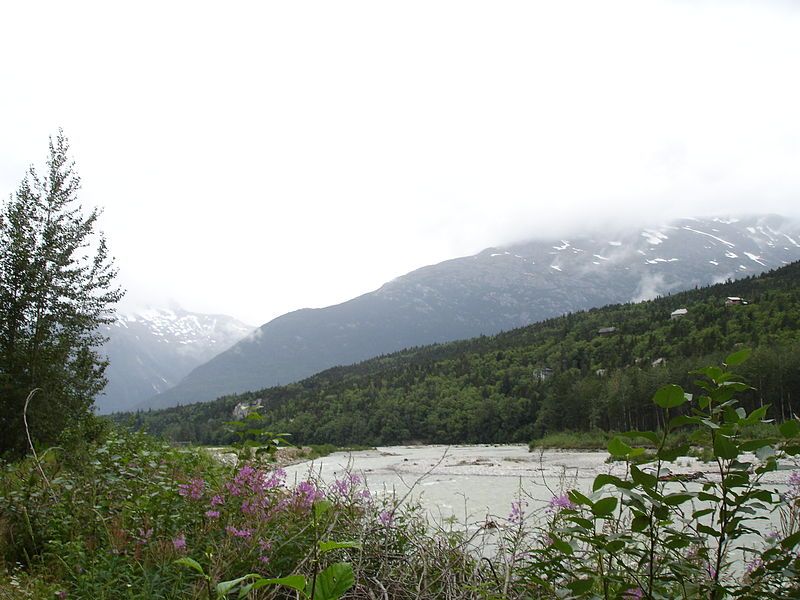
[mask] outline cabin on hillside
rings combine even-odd
[[[684,308],[680,308],[675,310],[671,312],[670,319],[672,320],[676,320],[685,317],[688,313],[688,309]]]
[[[726,306],[745,305],[749,304],[746,301],[739,297],[727,297],[725,303]]]
[[[534,377],[540,381],[540,382],[544,382],[552,376],[554,372],[552,368],[546,367],[542,367],[534,371]]]
[[[651,364],[651,367],[655,368],[656,367],[665,367],[666,365],[666,359],[662,357],[655,359]]]
[[[610,326],[612,327],[604,327],[599,329],[598,332],[599,335],[609,335],[613,334],[617,331],[616,327]]]

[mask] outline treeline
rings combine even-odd
[[[766,402],[773,405],[772,417],[781,420],[800,411],[800,262],[763,275],[673,295],[646,302],[611,306],[573,314],[493,336],[406,350],[351,366],[333,368],[295,384],[221,398],[213,402],[114,417],[120,421],[175,441],[218,444],[234,441],[226,426],[237,403],[262,401],[261,411],[274,431],[291,433],[296,443],[368,444],[379,445],[412,442],[439,443],[491,443],[524,442],[554,431],[657,429],[661,424],[651,401],[653,392],[664,383],[677,383],[692,390],[691,369],[720,362],[727,353],[744,346],[755,349],[751,359],[737,369],[756,388],[742,399],[747,410]],[[744,297],[746,305],[725,305],[728,296]],[[688,314],[671,320],[673,310],[686,307]]]

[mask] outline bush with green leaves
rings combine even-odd
[[[590,495],[574,490],[552,502],[553,518],[526,565],[520,568],[519,580],[534,596],[588,598],[787,598],[800,596],[800,523],[800,472],[792,473],[788,492],[784,494],[760,484],[764,475],[777,469],[779,459],[800,455],[800,427],[795,420],[780,425],[781,438],[741,439],[743,431],[765,420],[768,405],[748,413],[737,404],[736,395],[749,388],[728,369],[747,358],[747,350],[730,355],[722,367],[710,367],[694,372],[699,378],[695,383],[702,392],[694,397],[675,384],[664,386],[654,395],[654,403],[665,412],[663,431],[632,431],[614,438],[608,445],[609,453],[626,461],[628,477],[601,474],[595,478]],[[703,432],[712,451],[714,470],[706,476],[681,476],[671,472],[668,464],[689,451],[688,446],[673,447],[667,443],[673,430],[688,427]],[[656,451],[645,463],[638,461],[648,450],[638,440]]]

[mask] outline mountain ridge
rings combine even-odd
[[[800,258],[800,224],[776,215],[732,217],[686,218],[655,227],[637,228],[605,234],[600,232],[564,239],[539,240],[489,248],[473,255],[426,266],[389,281],[376,290],[339,304],[319,309],[302,309],[282,315],[258,328],[254,333],[189,373],[177,386],[142,403],[138,408],[155,408],[208,400],[222,395],[290,383],[332,366],[350,364],[403,348],[497,333],[566,313],[619,302],[626,302],[759,273]]]

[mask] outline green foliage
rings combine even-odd
[[[0,574],[0,594],[10,590],[47,597],[61,591],[75,598],[301,598],[321,600],[388,598],[521,599],[528,598],[622,599],[643,598],[774,599],[800,597],[800,469],[793,471],[782,494],[763,484],[761,478],[800,456],[800,428],[793,419],[778,426],[764,421],[766,407],[744,410],[738,398],[751,390],[728,366],[738,359],[727,357],[723,366],[695,370],[697,394],[690,396],[673,383],[654,391],[653,406],[663,405],[660,431],[638,429],[618,434],[607,442],[609,453],[626,462],[624,472],[598,474],[589,490],[570,490],[554,497],[543,511],[525,516],[522,499],[514,503],[508,519],[494,518],[478,528],[444,529],[427,520],[417,505],[399,505],[394,497],[375,495],[360,487],[360,477],[350,473],[326,487],[312,479],[287,487],[283,471],[266,471],[248,463],[231,472],[195,450],[176,451],[138,435],[110,434],[83,466],[68,468],[55,450],[42,457],[43,472],[29,459],[6,467],[0,485],[0,542],[8,578]],[[689,441],[707,436],[714,471],[689,476],[671,472],[669,462],[684,453]]]
[[[93,400],[106,384],[103,375],[106,363],[97,350],[104,340],[100,327],[112,321],[111,307],[123,294],[112,284],[116,274],[103,235],[95,232],[99,212],[96,208],[84,215],[77,198],[80,180],[69,157],[69,145],[60,131],[55,140],[50,141],[50,153],[43,176],[31,168],[16,192],[0,208],[0,432],[0,454],[20,456],[27,446],[23,423],[23,407],[30,391],[39,390],[27,412],[33,441],[44,446],[59,443],[59,436],[68,427],[84,427],[83,421],[90,419]]]
[[[547,533],[552,541],[531,563],[531,580],[539,594],[560,596],[567,589],[574,598],[787,598],[800,596],[800,557],[797,550],[800,539],[800,476],[800,470],[793,473],[785,499],[759,483],[762,476],[777,469],[777,458],[796,453],[799,426],[785,425],[780,429],[785,439],[754,439],[748,435],[758,428],[766,411],[761,408],[748,412],[739,405],[735,395],[750,389],[728,368],[710,367],[694,372],[703,378],[695,383],[704,393],[694,398],[672,383],[656,390],[652,401],[665,410],[663,432],[634,431],[609,441],[609,453],[629,461],[646,450],[629,442],[638,438],[656,444],[656,452],[647,465],[628,463],[629,479],[603,474],[595,478],[591,497],[572,491],[567,504],[564,500]],[[674,428],[699,427],[711,438],[710,453],[717,472],[696,482],[671,474],[667,462],[684,452],[665,452]],[[762,523],[774,512],[781,512],[781,531],[766,531]],[[741,351],[727,357],[724,362],[727,367],[744,363],[750,351]],[[689,412],[680,420],[670,419],[669,411],[688,404]]]

